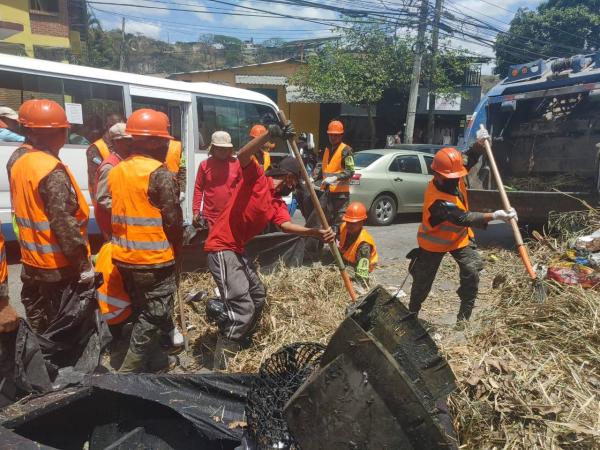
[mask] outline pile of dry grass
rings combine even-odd
[[[586,190],[590,189],[593,185],[593,179],[583,177],[574,171],[567,173],[551,176],[513,177],[506,178],[505,184],[508,190],[525,191],[550,192],[557,190],[561,191]]]
[[[326,344],[343,319],[345,309],[350,300],[337,268],[331,267],[317,267],[283,268],[276,273],[261,277],[267,289],[267,300],[255,339],[256,345],[250,349],[240,352],[229,367],[228,372],[257,372],[262,363],[283,345],[301,342],[315,342]],[[203,309],[205,305],[199,305],[201,314],[196,313],[186,306],[188,321],[197,328],[191,333],[191,342],[194,348],[194,354],[198,356],[198,361],[211,359],[216,341],[217,327],[207,322]],[[189,274],[182,285],[182,292],[189,292],[193,290],[206,290],[213,293],[215,285],[210,274]]]
[[[538,302],[517,253],[509,251],[495,251],[502,263],[488,268],[496,272],[491,274],[507,281],[499,288],[489,311],[472,322],[466,331],[467,345],[444,349],[460,381],[460,391],[450,397],[455,426],[462,444],[467,448],[487,449],[500,448],[552,449],[557,448],[600,448],[600,296],[598,291],[554,283],[548,283],[548,296],[544,303]],[[580,234],[593,227],[600,215],[599,210],[590,210],[578,215],[559,216],[556,223],[564,239],[557,242],[559,250],[565,250],[574,237],[563,225],[579,217]],[[531,261],[547,264],[554,255],[548,248],[530,244]]]

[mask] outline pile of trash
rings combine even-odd
[[[557,175],[555,174],[545,176],[541,175],[528,177],[510,177],[505,180],[505,189],[508,191],[553,192],[558,191],[568,192],[587,191],[593,188],[594,181],[593,177],[586,177],[575,172],[570,172]]]
[[[600,210],[590,208],[582,213],[557,215],[553,219],[552,228],[558,239],[548,245],[550,240],[528,243],[532,261],[548,268],[546,281],[547,297],[543,303],[539,302],[517,253],[511,250],[497,250],[493,252],[502,263],[487,266],[494,280],[493,299],[485,312],[475,319],[465,330],[466,343],[445,349],[445,353],[459,380],[459,392],[451,396],[450,406],[460,444],[469,448],[487,449],[502,448],[546,449],[551,448],[598,448],[600,443],[600,308],[599,281],[593,281],[598,272],[598,266],[592,266],[599,249]]]

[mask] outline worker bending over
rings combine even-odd
[[[449,252],[458,264],[460,272],[460,286],[457,292],[461,302],[457,318],[458,322],[470,319],[478,292],[479,273],[483,268],[482,260],[475,249],[474,236],[471,227],[485,229],[491,220],[501,220],[508,223],[512,218],[517,218],[516,212],[511,208],[508,212],[501,210],[491,213],[469,212],[466,185],[463,179],[477,162],[484,151],[484,141],[490,137],[486,130],[478,130],[477,135],[478,141],[462,155],[456,149],[444,148],[436,154],[431,165],[434,175],[425,192],[422,223],[419,228],[417,238],[419,246],[416,258],[411,261],[410,270],[413,280],[409,306],[411,312],[418,313],[430,291],[438,269],[444,255]],[[466,159],[465,165],[462,157]]]
[[[21,299],[33,330],[38,334],[42,334],[59,310],[63,292],[72,282],[77,280],[86,287],[93,287],[94,273],[89,257],[90,253],[87,232],[89,207],[72,174],[59,158],[59,152],[66,142],[69,124],[64,109],[54,101],[40,100],[31,104],[25,114],[25,125],[28,129],[28,139],[32,141],[33,148],[24,147],[12,155],[7,166],[10,176],[11,196],[20,238],[20,247],[23,266],[21,279],[23,283]]]
[[[270,151],[275,145],[270,142],[266,142],[264,146],[253,156],[253,160],[258,163],[261,168],[265,171],[268,169],[271,163]],[[267,132],[267,130],[262,124],[258,124],[253,127],[249,135],[251,140],[256,138],[261,135]]]
[[[146,370],[153,372],[175,365],[176,358],[169,357],[161,350],[157,340],[159,331],[173,336],[176,329],[173,320],[174,300],[177,287],[175,260],[181,252],[183,236],[183,219],[179,199],[179,186],[163,163],[166,157],[170,136],[163,116],[151,109],[141,109],[133,113],[128,120],[125,132],[133,138],[132,154],[113,168],[109,173],[108,184],[112,202],[112,260],[122,276],[125,290],[129,296],[134,317],[130,346],[119,372],[124,373],[139,372],[146,360]]]
[[[215,221],[228,202],[235,188],[241,180],[241,170],[239,162],[235,156],[235,152],[230,135],[222,130],[213,133],[208,153],[209,158],[200,163],[196,178],[193,201],[194,224],[200,224],[201,219],[205,219],[209,228],[213,226]]]
[[[94,184],[96,189],[95,194],[96,202],[95,215],[99,229],[101,230],[107,240],[111,238],[112,232],[111,216],[112,206],[112,198],[108,186],[108,177],[111,170],[123,160],[130,156],[132,145],[132,137],[125,132],[126,125],[123,123],[116,123],[109,131],[110,140],[112,143],[112,148],[108,157],[106,157],[96,172],[95,182]]]
[[[242,172],[242,178],[224,209],[215,222],[209,234],[205,247],[209,269],[218,287],[228,315],[227,319],[220,329],[215,353],[214,370],[221,370],[227,367],[229,358],[233,356],[242,348],[250,345],[252,335],[261,316],[266,296],[266,291],[253,264],[245,253],[245,244],[261,232],[270,221],[276,225],[284,232],[304,236],[314,236],[324,241],[333,243],[335,235],[331,229],[323,230],[315,230],[292,224],[283,196],[289,195],[298,185],[301,176],[300,167],[293,157],[287,156],[278,164],[272,164],[265,173],[252,158],[270,138],[290,139],[296,134],[293,125],[289,122],[283,129],[278,125],[270,125],[269,130],[248,143],[237,153]]]
[[[367,281],[370,273],[378,262],[378,256],[375,243],[371,236],[363,227],[364,222],[367,218],[367,213],[365,207],[360,203],[357,202],[350,205],[343,216],[343,223],[340,228],[340,251],[345,262],[354,268],[356,277]]]
[[[96,174],[99,167],[102,163],[110,154],[113,149],[113,144],[110,138],[110,130],[116,123],[125,123],[126,121],[125,117],[120,114],[112,114],[107,117],[105,131],[102,137],[89,146],[86,152],[88,175],[88,188],[94,209],[96,206],[95,194],[96,190],[95,186]]]
[[[333,212],[333,225],[338,228],[342,223],[342,217],[349,206],[350,188],[350,180],[353,176],[355,171],[353,151],[351,147],[342,142],[344,130],[342,123],[338,121],[332,121],[329,125],[328,130],[328,134],[332,149],[326,148],[323,156],[322,163],[315,168],[314,179],[316,181],[322,180],[321,188],[322,192],[328,188],[331,194],[330,200]]]
[[[0,333],[10,332],[16,329],[19,325],[19,318],[14,308],[10,305],[9,300],[8,273],[8,267],[6,258],[5,243],[4,236],[1,230],[1,221],[0,223]]]

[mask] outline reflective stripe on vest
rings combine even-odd
[[[159,161],[142,155],[134,154],[117,165],[110,171],[108,184],[112,199],[112,216],[111,220],[112,234],[112,251],[113,259],[127,264],[150,265],[168,262],[174,260],[174,251],[164,232],[161,211],[150,203],[148,193],[150,175],[159,168],[164,166]]]
[[[347,232],[346,223],[342,223],[340,227],[340,250],[344,259],[352,264],[357,264],[358,262],[356,259],[358,249],[363,242],[368,243],[371,247],[369,266],[369,271],[371,273],[378,261],[378,256],[375,243],[369,233],[363,228],[360,234],[353,244],[349,248],[345,248],[345,244],[347,236]]]
[[[469,243],[469,238],[474,236],[470,228],[458,226],[446,221],[440,224],[435,227],[431,227],[429,220],[431,216],[429,209],[435,201],[441,200],[453,203],[463,210],[468,211],[468,203],[467,199],[466,186],[462,178],[459,183],[459,188],[463,196],[465,203],[461,201],[459,196],[453,196],[440,191],[436,187],[432,178],[426,190],[423,208],[423,219],[417,235],[418,242],[420,247],[428,251],[435,252],[447,252],[466,247]]]
[[[170,173],[177,179],[180,167],[182,150],[181,142],[173,140],[170,140],[166,160],[165,164]]]
[[[15,221],[19,230],[21,252],[23,263],[43,269],[54,269],[69,266],[69,262],[62,252],[55,234],[51,229],[45,206],[39,192],[39,184],[46,176],[60,166],[69,176],[79,207],[75,214],[81,235],[88,246],[88,257],[90,253],[87,234],[87,227],[89,216],[89,208],[86,201],[69,169],[54,155],[33,149],[20,157],[12,167],[10,180],[12,201],[15,209]]]
[[[4,283],[7,279],[8,275],[8,270],[6,258],[5,241],[4,236],[1,230],[1,221],[0,224],[0,283]]]
[[[102,273],[104,282],[101,287],[97,289],[96,293],[101,312],[108,324],[112,325],[117,324],[125,320],[131,313],[131,301],[124,288],[122,277],[117,267],[112,263],[112,245],[109,243],[105,243],[98,254],[95,271]]]
[[[342,164],[342,154],[347,145],[342,142],[330,158],[330,149],[326,148],[323,159],[323,178],[339,175],[343,171]],[[344,181],[337,181],[329,187],[330,192],[335,193],[350,193],[350,180]],[[326,186],[321,184],[321,190],[325,190]]]

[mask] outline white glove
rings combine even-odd
[[[179,331],[177,327],[175,327],[169,334],[170,339],[171,337],[171,342],[173,346],[180,346],[183,344],[184,340],[182,333]]]
[[[324,179],[323,182],[326,185],[330,185],[334,184],[337,180],[338,179],[336,176],[332,176]]]
[[[499,210],[494,212],[493,215],[493,220],[500,220],[506,223],[508,223],[511,219],[515,218],[518,222],[518,217],[516,212],[514,208],[511,207],[507,213],[505,210]]]
[[[91,286],[93,284],[95,277],[95,271],[93,267],[92,267],[88,270],[90,271],[81,272],[80,274],[78,283],[87,285]]]
[[[485,140],[490,140],[491,138],[488,131],[485,129],[479,129],[476,133],[477,142],[481,145],[484,145]]]
[[[179,198],[179,203],[182,204],[185,200],[185,196],[186,198],[185,192],[181,192]]]

